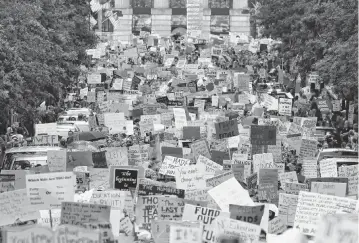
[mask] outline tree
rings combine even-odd
[[[345,87],[350,87],[351,92],[349,97],[358,96],[357,90],[358,86],[358,74],[357,70],[358,64],[358,2],[355,0],[330,0],[324,1],[302,0],[260,0],[261,6],[259,13],[256,17],[260,20],[260,24],[263,28],[263,36],[279,39],[283,42],[282,51],[285,58],[292,60],[298,68],[302,78],[310,71],[319,71],[321,77],[325,83],[334,84],[336,88],[341,90]]]
[[[55,1],[49,0],[19,0],[14,2],[0,1],[0,107],[5,111],[13,109],[20,114],[31,130],[33,122],[37,115],[36,107],[45,100],[53,104],[60,100],[59,93],[68,85],[76,80],[80,71],[80,65],[89,62],[85,50],[94,47],[97,41],[96,34],[89,30],[88,16],[90,9],[88,2],[84,0],[59,0]],[[5,112],[0,118],[3,130],[8,118]]]

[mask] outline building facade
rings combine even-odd
[[[186,6],[187,0],[111,0],[111,5],[113,10],[121,11],[122,15],[119,19],[119,23],[114,27],[106,17],[105,10],[97,13],[95,17],[98,23],[95,28],[96,32],[105,39],[127,41],[131,38],[132,34],[139,35],[141,31],[146,31],[157,34],[163,37],[167,37],[175,33],[182,33],[186,31],[187,21],[187,8]],[[202,5],[203,13],[201,28],[202,36],[209,36],[209,34],[224,35],[229,33],[250,35],[250,18],[247,0],[197,0]]]

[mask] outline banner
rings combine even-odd
[[[193,37],[197,38],[201,37],[202,24],[203,16],[203,8],[200,0],[188,0],[187,3],[187,36],[189,37]]]

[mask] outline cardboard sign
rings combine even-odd
[[[239,91],[249,91],[249,89],[250,75],[246,74],[235,73],[234,78],[235,82],[234,83],[235,87],[237,87]]]
[[[315,157],[317,150],[317,143],[319,143],[315,140],[309,139],[302,139],[299,156],[301,158],[308,158],[310,159]]]
[[[223,170],[223,168],[222,166],[207,158],[201,155],[200,155],[197,160],[196,166],[199,170],[199,172],[204,174],[207,175],[214,175],[217,170]]]
[[[215,187],[227,180],[233,177],[234,177],[234,173],[231,171],[227,171],[229,172],[222,173],[213,177],[206,179],[206,186],[209,187]]]
[[[291,116],[292,114],[292,99],[283,98],[279,98],[279,108],[278,112],[280,115]]]
[[[308,178],[306,181],[306,182],[308,185],[309,190],[311,190],[312,182],[329,182],[342,183],[346,183],[347,185],[346,193],[347,195],[349,190],[348,183],[348,178],[330,177],[323,177],[319,178]]]
[[[341,100],[333,100],[332,102],[333,108],[333,112],[340,111],[341,111]]]
[[[337,163],[336,160],[332,159],[334,160],[324,160],[320,161],[319,166],[320,164],[320,171],[321,177],[338,177]]]
[[[15,190],[15,183],[16,177],[15,179],[15,174],[0,174],[0,193],[11,191]]]
[[[259,239],[261,228],[259,225],[248,223],[233,219],[228,218],[221,216],[220,216],[215,219],[213,227],[214,227],[214,231],[216,232],[216,235],[220,235],[223,237],[237,238],[242,242],[246,243],[257,242]]]
[[[125,204],[126,196],[128,192],[118,191],[93,191],[93,192],[89,201],[89,203],[100,205],[110,206],[112,210],[123,210],[125,206]]]
[[[14,191],[4,192],[0,194],[0,218],[1,216],[0,226],[10,225],[18,222],[19,221],[23,222],[29,220],[37,220],[40,216],[39,211],[40,207],[37,205],[31,205],[29,199],[27,195],[26,189],[23,189]]]
[[[67,157],[67,151],[65,150],[48,150],[47,153],[47,162],[49,169],[50,172],[64,172],[66,171]]]
[[[161,167],[159,171],[160,174],[166,175],[175,176],[175,168],[179,167],[183,167],[188,165],[190,164],[190,160],[171,156],[165,156],[165,157],[161,165]]]
[[[155,185],[151,185],[139,184],[138,190],[138,194],[139,196],[158,195],[174,195],[178,197],[179,198],[185,198],[185,190],[173,188],[174,187],[163,186]]]
[[[206,180],[204,174],[200,172],[200,170],[194,165],[190,165],[188,166],[175,168],[176,187],[179,189],[187,190],[192,189],[201,189],[206,188]]]
[[[231,120],[222,122],[219,123],[215,123],[216,137],[218,139],[228,138],[231,137],[239,135],[237,120]]]
[[[184,126],[183,129],[183,139],[200,139],[201,137],[200,131],[200,127],[192,126]]]
[[[287,172],[279,174],[279,180],[281,184],[281,186],[285,191],[285,183],[288,182],[294,183],[298,183],[298,180],[297,175],[295,171],[290,171],[292,172]]]
[[[108,222],[110,221],[110,216],[111,206],[100,205],[96,204],[81,203],[71,202],[62,202],[61,207],[61,224],[80,225],[85,223]]]
[[[294,221],[298,200],[298,195],[279,193],[278,209],[279,211],[278,217],[282,220],[285,225],[292,226],[294,225]]]
[[[316,101],[318,108],[321,112],[329,112],[329,108],[327,102],[327,100],[323,99],[317,99]]]
[[[326,195],[330,195],[340,197],[344,197],[346,196],[346,192],[347,184],[345,183],[324,182],[312,182],[311,185],[311,190],[309,191],[313,192]]]
[[[276,127],[274,126],[265,126],[251,125],[251,144],[258,145],[276,145]]]
[[[158,207],[158,219],[163,220],[173,220],[177,221],[182,220],[183,211],[186,204],[190,204],[198,206],[205,207],[207,206],[207,202],[203,201],[197,201],[179,198],[167,197],[161,197],[163,198],[159,198]]]
[[[34,144],[37,146],[42,145],[53,146],[58,145],[59,141],[58,140],[58,135],[37,135],[39,136],[34,136]]]
[[[137,224],[140,228],[150,230],[151,228],[151,221],[157,219],[158,211],[158,206],[159,198],[164,197],[162,196],[139,196],[137,201],[136,210],[136,222]]]
[[[284,181],[284,185],[285,193],[290,194],[299,195],[299,192],[302,191],[307,191],[307,185],[302,183],[285,182]]]
[[[235,178],[231,178],[226,181],[215,187],[209,190],[208,193],[222,210],[226,212],[229,212],[229,204],[246,205],[253,206],[254,204],[248,193],[239,183]]]
[[[169,243],[201,243],[202,241],[202,235],[203,229],[201,228],[195,228],[183,226],[175,225],[171,225],[170,228],[170,234],[169,239],[170,237]]]
[[[208,145],[206,140],[199,140],[199,141],[192,142],[190,146],[194,156],[196,160],[201,155],[207,158],[211,158],[211,156]]]
[[[252,206],[245,206],[229,204],[230,217],[231,219],[235,219],[241,221],[251,223],[256,225],[260,225],[264,211],[265,206],[264,205]]]
[[[268,228],[268,233],[271,234],[276,234],[274,235],[282,234],[283,232],[287,230],[287,226],[285,225],[284,224],[280,217],[277,217],[269,221]]]
[[[276,203],[278,200],[278,173],[277,169],[259,169],[259,173],[258,180],[259,181],[258,188],[258,199],[260,200],[264,200],[269,202]]]
[[[57,228],[56,231],[52,231],[51,228],[37,225],[30,225],[26,226],[18,227],[13,227],[5,228],[2,241],[5,242],[32,242],[36,239],[40,239],[44,242],[52,243],[65,242],[79,242],[81,241],[86,242],[99,242],[100,236],[98,231],[85,229],[81,227],[77,227],[72,225],[62,225]]]
[[[57,173],[38,174],[30,175],[26,175],[26,184],[27,194],[30,200],[31,205],[42,205],[42,209],[55,209],[61,207],[61,202],[66,201],[73,201],[75,192],[75,176],[73,172],[55,172]]]
[[[299,193],[297,209],[295,215],[294,228],[298,229],[302,233],[306,235],[315,236],[317,228],[321,215],[328,214],[333,214],[342,211],[348,213],[354,213],[356,208],[357,200],[350,199],[348,198],[338,197],[309,192],[303,192],[303,191]]]
[[[113,166],[127,166],[128,164],[128,152],[126,147],[108,147],[110,148],[106,148],[105,156],[106,158],[106,162],[108,167]]]
[[[221,216],[223,216],[229,218],[230,214],[230,213],[206,207],[197,206],[189,204],[186,204],[184,208],[182,219],[182,220],[193,221],[200,221],[204,224],[203,231],[202,240],[206,242],[214,242],[215,238],[213,230],[211,226],[213,223],[216,217]]]
[[[184,226],[190,228],[195,228],[202,229],[203,225],[199,222],[193,221],[181,221],[161,220],[152,220],[151,229],[151,233],[155,243],[169,243],[170,241],[170,230],[171,226]]]

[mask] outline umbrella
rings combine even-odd
[[[76,140],[83,141],[93,141],[100,140],[106,138],[106,135],[104,133],[96,131],[93,131],[89,132],[80,132],[80,133],[73,136],[71,138],[76,141]],[[74,138],[77,137],[77,139]]]

